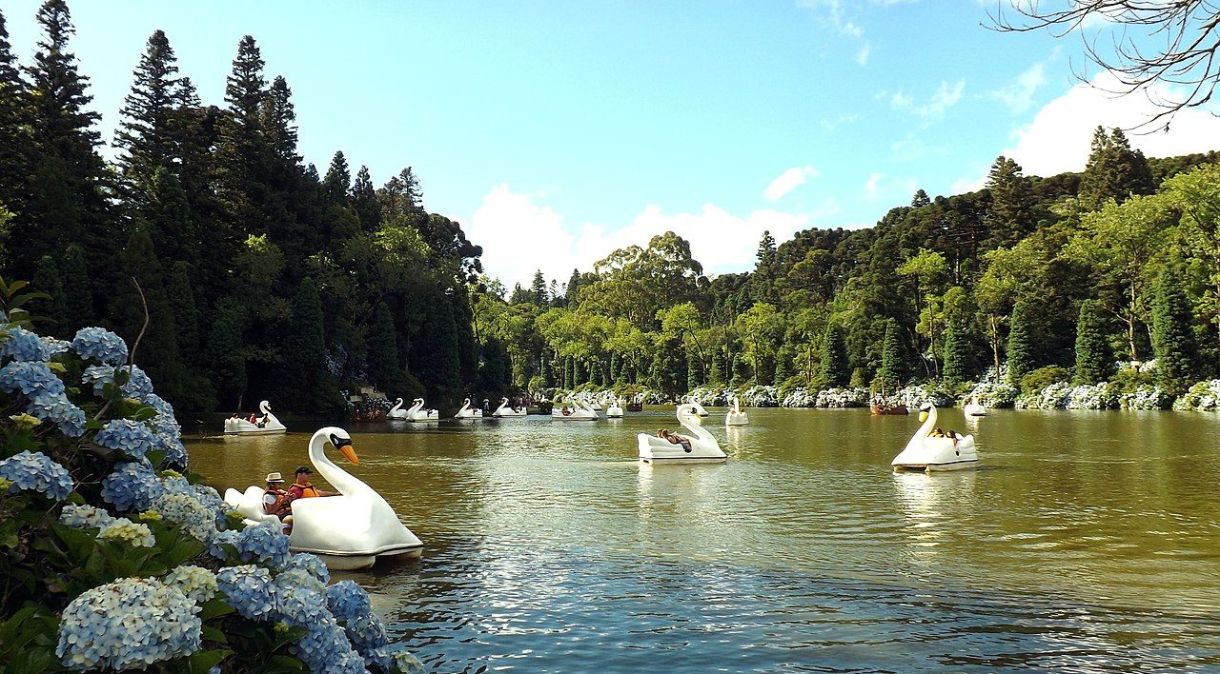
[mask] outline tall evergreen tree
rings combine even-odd
[[[37,20],[43,30],[43,38],[38,42],[33,65],[28,68],[33,134],[30,197],[25,209],[15,221],[14,238],[23,242],[24,254],[13,259],[15,275],[29,277],[32,265],[44,254],[56,254],[63,241],[82,242],[91,276],[110,286],[114,277],[109,271],[125,236],[113,230],[106,198],[105,167],[96,149],[101,139],[94,126],[101,116],[87,109],[92,97],[87,92],[88,79],[79,73],[76,58],[67,45],[74,31],[65,0],[47,0],[38,11]]]
[[[851,373],[848,358],[847,348],[841,328],[836,324],[830,323],[827,327],[823,338],[819,379],[819,386],[825,388],[846,386],[850,383]]]
[[[1010,383],[1015,386],[1019,385],[1022,378],[1036,367],[1035,356],[1036,349],[1034,319],[1029,301],[1022,297],[1015,304],[1010,320],[1010,328],[1007,345],[1007,376]]]
[[[963,383],[971,379],[976,371],[975,362],[976,349],[971,338],[973,333],[966,327],[961,320],[951,320],[947,322],[944,340],[944,357],[943,378],[946,383],[952,385]]]
[[[878,374],[878,383],[883,390],[897,389],[909,375],[909,365],[900,329],[896,321],[887,319],[882,348],[882,357],[881,364]]]
[[[120,113],[119,127],[115,134],[115,145],[119,150],[117,161],[123,176],[123,185],[128,198],[140,204],[155,171],[159,168],[176,170],[182,159],[181,148],[177,146],[181,136],[176,126],[180,118],[175,111],[183,102],[184,94],[175,54],[163,30],[157,30],[149,37],[146,48],[134,73],[134,80]]]
[[[534,302],[539,306],[545,307],[549,300],[546,282],[540,269],[538,269],[534,274],[531,285],[531,292]]]
[[[576,385],[575,378],[575,370],[574,359],[570,357],[563,357],[563,377],[562,388],[569,390],[574,389]]]
[[[291,401],[295,409],[315,413],[332,411],[337,393],[327,367],[326,338],[324,326],[325,317],[319,292],[316,284],[311,278],[305,278],[299,286],[292,300],[289,333],[284,342],[282,387],[285,398]]]
[[[482,351],[483,356],[479,371],[479,389],[484,397],[494,400],[502,396],[506,396],[511,386],[511,370],[508,353],[504,345],[499,339],[492,337],[484,343]]]
[[[925,190],[919,188],[913,197],[911,204],[911,208],[921,208],[931,204],[929,197]]]
[[[1105,380],[1109,374],[1112,357],[1106,335],[1106,319],[1096,300],[1084,300],[1081,305],[1078,317],[1075,345],[1075,367],[1074,382],[1078,384],[1095,384]]]
[[[1174,265],[1169,265],[1162,273],[1157,285],[1153,301],[1152,316],[1152,347],[1157,360],[1157,378],[1159,386],[1168,394],[1175,397],[1185,393],[1193,379],[1198,379],[1195,369],[1198,364],[1198,346],[1193,330],[1194,318],[1191,306],[1183,289],[1181,279]]]
[[[984,244],[987,249],[1012,245],[1032,231],[1035,225],[1034,205],[1035,201],[1030,179],[1023,175],[1021,166],[1009,158],[1000,155],[991,167],[986,186],[991,196],[991,206],[985,218],[985,224],[989,232]]]
[[[200,364],[200,314],[191,281],[190,263],[178,260],[171,265],[166,290],[170,310],[173,316],[176,329],[178,350],[184,361],[189,364]]]
[[[29,93],[10,43],[3,11],[0,11],[0,168],[0,207],[7,207],[10,211],[19,212],[24,209],[27,178],[31,153]]]
[[[1080,181],[1079,198],[1082,205],[1091,210],[1097,210],[1107,200],[1112,198],[1121,203],[1131,196],[1151,194],[1155,188],[1150,168],[1142,151],[1132,149],[1124,133],[1117,126],[1108,134],[1101,125],[1095,129],[1092,140],[1090,154]]]
[[[686,383],[687,391],[692,391],[704,383],[704,379],[702,369],[702,364],[697,355],[693,350],[687,348],[686,357],[687,380]]]
[[[294,106],[291,100],[291,91],[284,77],[276,76],[262,100],[260,125],[267,137],[267,141],[274,159],[283,167],[297,168],[302,158],[297,153],[298,133]]]
[[[263,210],[266,197],[266,178],[271,152],[262,130],[261,118],[262,104],[267,92],[263,71],[264,62],[255,40],[247,34],[239,43],[238,52],[226,81],[225,97],[226,111],[219,121],[214,166],[214,191],[221,216],[212,238],[218,257],[235,256],[240,244],[250,234],[264,234],[271,229]]]
[[[73,331],[92,323],[94,319],[94,307],[93,286],[94,280],[90,277],[84,253],[80,245],[71,242],[64,250],[60,268],[66,311],[67,329]]]
[[[116,284],[109,294],[110,304],[107,316],[118,334],[134,347],[142,329],[145,333],[139,343],[136,361],[157,384],[160,395],[173,404],[180,403],[186,390],[186,370],[180,358],[175,317],[164,286],[165,275],[156,254],[151,238],[145,230],[139,228],[129,238],[119,258],[119,266],[127,275],[117,279]],[[147,316],[143,307],[147,304]],[[143,329],[147,317],[147,329]]]
[[[381,219],[381,210],[368,168],[362,165],[358,171],[354,180],[351,191],[351,199],[352,205],[360,221],[363,232],[374,232],[380,229]]]
[[[210,379],[216,386],[220,404],[227,409],[230,404],[233,410],[241,410],[245,391],[248,384],[248,375],[246,365],[245,332],[247,313],[244,301],[227,296],[218,302],[209,331],[205,357],[211,369]]]
[[[333,156],[329,167],[323,180],[323,189],[327,199],[331,203],[346,203],[350,187],[351,179],[350,169],[343,152],[338,150]]]
[[[381,390],[392,396],[398,395],[401,387],[402,369],[396,335],[397,331],[388,305],[384,302],[378,302],[374,310],[366,341],[367,346],[368,376],[371,382]]]
[[[63,285],[58,266],[54,258],[50,256],[43,256],[37,263],[32,281],[33,288],[39,292],[45,293],[50,296],[43,305],[41,313],[50,325],[46,333],[57,337],[66,338],[72,334],[70,330],[71,324],[65,299]]]

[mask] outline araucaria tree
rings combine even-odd
[[[1034,356],[1035,348],[1035,330],[1028,300],[1019,299],[1014,307],[1010,321],[1010,328],[1007,345],[1007,376],[1010,383],[1017,386],[1023,377],[1035,368]]]
[[[1093,300],[1084,300],[1080,307],[1075,345],[1075,365],[1074,382],[1078,384],[1095,384],[1108,378],[1112,359],[1106,338],[1107,330],[1107,321],[1097,302]]]
[[[1153,301],[1152,344],[1157,363],[1157,378],[1159,386],[1171,396],[1181,395],[1189,386],[1195,373],[1198,350],[1192,328],[1194,317],[1182,286],[1181,278],[1174,266],[1170,265],[1165,268],[1158,281]]]

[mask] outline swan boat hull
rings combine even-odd
[[[978,457],[972,437],[967,435],[954,447],[949,439],[930,438],[924,439],[930,441],[914,446],[909,446],[893,460],[892,467],[895,472],[913,471],[920,472],[942,472],[975,469],[978,464]]]
[[[713,448],[706,446],[697,440],[691,440],[691,450],[687,451],[681,444],[673,444],[661,438],[642,433],[638,435],[639,457],[641,462],[658,465],[683,464],[722,463],[727,462],[727,455],[717,447]]]
[[[596,421],[600,418],[597,416],[592,416],[577,414],[576,413],[569,415],[555,414],[553,413],[551,417],[553,421]]]
[[[964,408],[964,413],[966,416],[975,417],[987,416],[988,412],[986,408],[980,405],[975,404],[967,404]]]
[[[749,424],[748,416],[744,413],[742,413],[735,415],[731,413],[726,416],[726,426],[744,426]]]
[[[237,436],[258,436],[280,434],[286,433],[287,428],[282,425],[268,425],[261,427],[244,420],[238,420],[241,424],[232,424],[226,423],[224,435]]]

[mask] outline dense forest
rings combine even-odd
[[[36,17],[44,32],[31,63],[18,63],[0,16],[0,262],[4,277],[27,279],[51,297],[39,307],[45,333],[67,337],[83,325],[102,324],[134,343],[148,313],[152,319],[135,355],[169,401],[186,414],[238,409],[265,397],[298,414],[339,414],[346,393],[370,384],[394,397],[422,395],[444,408],[470,393],[480,397],[586,386],[647,388],[673,397],[699,386],[855,387],[889,390],[916,380],[960,390],[990,370],[1017,385],[1068,379],[1089,384],[1117,376],[1118,361],[1158,361],[1140,377],[1173,395],[1215,372],[1220,355],[1220,170],[1215,153],[1163,159],[1145,158],[1118,129],[1097,128],[1084,172],[1044,178],[1024,175],[1018,163],[1000,156],[981,191],[932,199],[922,191],[867,230],[810,229],[781,244],[764,235],[753,272],[706,277],[686,241],[669,232],[613,253],[561,285],[538,274],[530,287],[508,289],[481,274],[480,251],[456,221],[425,210],[418,178],[409,166],[377,188],[369,172],[337,152],[323,174],[299,156],[291,90],[284,77],[268,77],[256,41],[248,35],[238,44],[222,107],[202,104],[189,77],[179,74],[172,45],[161,30],[149,37],[120,116],[113,163],[104,160],[86,79],[71,52],[72,23],[65,0],[46,0]]]
[[[654,237],[647,246],[618,249],[587,272],[574,271],[561,297],[538,274],[530,288],[515,287],[505,303],[491,294],[479,295],[474,306],[481,334],[492,335],[508,346],[514,386],[532,389],[637,384],[676,396],[702,385],[736,388],[753,384],[816,390],[848,386],[888,392],[910,382],[929,382],[957,396],[987,372],[1029,393],[1061,379],[1092,385],[1118,375],[1118,363],[1157,360],[1159,368],[1136,368],[1125,386],[1159,386],[1169,397],[1180,395],[1190,384],[1215,374],[1220,342],[1220,168],[1217,153],[1154,160],[1133,149],[1122,130],[1097,128],[1084,172],[1044,178],[1026,176],[1014,160],[998,157],[982,191],[931,199],[920,189],[909,206],[893,208],[872,229],[810,229],[779,246],[769,234],[760,241],[754,272],[705,278],[687,243],[671,233]]]
[[[47,0],[36,15],[43,30],[32,64],[18,64],[0,14],[0,204],[3,208],[3,275],[28,280],[54,299],[40,307],[46,334],[69,336],[82,325],[101,324],[133,343],[144,321],[139,295],[142,291],[152,320],[135,356],[176,408],[191,413],[234,409],[268,397],[281,409],[304,413],[332,413],[342,409],[341,388],[368,381],[386,391],[446,401],[480,385],[479,348],[473,333],[471,295],[478,292],[479,248],[467,240],[457,222],[425,210],[417,176],[409,166],[377,188],[365,166],[354,171],[343,153],[337,151],[323,175],[299,156],[291,90],[285,78],[267,76],[256,40],[247,36],[238,44],[222,107],[201,104],[191,79],[179,74],[172,45],[161,30],[149,36],[114,138],[115,163],[104,162],[87,83],[71,50],[72,24],[65,0]],[[480,388],[503,389],[501,381]]]

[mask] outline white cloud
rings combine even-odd
[[[862,67],[867,65],[869,61],[871,50],[871,46],[867,41],[857,53],[855,59],[858,65],[862,66]]]
[[[1032,106],[1034,93],[1046,82],[1045,63],[1040,62],[1033,65],[1022,73],[1012,82],[1001,89],[990,92],[989,97],[1002,103],[1015,115],[1023,113]]]
[[[771,202],[775,202],[806,182],[810,178],[815,178],[820,174],[814,167],[807,165],[802,167],[793,167],[786,170],[769,183],[764,191],[765,198]]]
[[[797,231],[812,226],[812,218],[837,213],[838,205],[832,202],[824,204],[812,215],[762,209],[741,217],[713,204],[706,204],[696,213],[665,213],[659,205],[648,204],[626,225],[613,230],[599,224],[566,225],[562,215],[540,202],[541,194],[514,194],[506,183],[492,188],[470,220],[468,235],[472,241],[484,247],[483,265],[488,275],[502,280],[510,289],[514,283],[528,284],[537,268],[549,279],[566,280],[574,267],[585,271],[614,250],[629,245],[644,245],[654,236],[671,230],[690,242],[693,256],[703,264],[705,273],[722,273],[745,270],[752,266],[757,245],[763,231],[770,231],[779,242],[788,239]]]
[[[879,172],[873,172],[866,181],[865,186],[865,191],[869,200],[876,200],[880,194],[880,184],[884,177],[884,174]]]
[[[965,89],[965,79],[952,84],[946,81],[942,81],[937,88],[924,103],[917,103],[913,95],[900,91],[889,94],[881,93],[879,97],[888,98],[891,106],[896,109],[907,111],[926,120],[932,120],[939,119],[962,99]]]
[[[1091,86],[1081,82],[1041,108],[1030,124],[1017,128],[1012,135],[1015,144],[1000,153],[1016,160],[1024,169],[1026,174],[1048,176],[1067,171],[1081,171],[1087,161],[1093,129],[1098,126],[1132,129],[1147,121],[1160,110],[1143,92],[1135,92],[1121,97],[1108,92],[1119,90],[1119,81],[1109,72],[1095,76]],[[1203,109],[1185,109],[1173,117],[1168,130],[1148,133],[1128,130],[1127,135],[1132,146],[1150,156],[1164,157],[1220,149],[1220,119]],[[1159,88],[1150,93],[1163,99],[1172,95],[1167,89]]]

